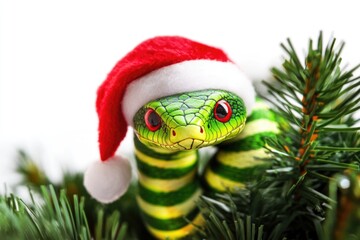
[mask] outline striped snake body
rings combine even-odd
[[[244,187],[246,183],[258,176],[269,165],[262,159],[267,155],[264,149],[264,138],[273,136],[278,133],[278,124],[273,114],[262,101],[258,99],[251,114],[247,113],[243,100],[233,93],[222,90],[211,89],[178,94],[151,101],[138,110],[134,117],[135,147],[135,155],[137,164],[139,192],[137,198],[144,220],[149,231],[156,237],[160,239],[178,239],[186,236],[193,231],[194,225],[201,225],[203,220],[196,205],[196,201],[200,195],[217,192],[232,191]],[[198,149],[207,146],[217,146],[217,151],[201,174],[198,170],[199,153]]]

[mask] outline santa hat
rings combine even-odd
[[[161,36],[144,41],[136,47],[118,62],[98,89],[96,107],[99,118],[99,144],[101,160],[89,167],[85,174],[84,183],[88,191],[93,197],[102,202],[112,202],[125,193],[131,180],[131,170],[130,165],[126,159],[114,156],[115,152],[126,134],[128,126],[133,126],[132,120],[135,114],[143,105],[152,100],[162,97],[184,92],[208,89],[217,89],[228,90],[242,98],[249,114],[255,100],[255,93],[250,80],[229,58],[221,49],[202,44],[182,37],[174,36]]]

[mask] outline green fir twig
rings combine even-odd
[[[267,139],[266,149],[271,153],[270,160],[273,164],[257,182],[248,185],[246,190],[233,194],[230,201],[227,194],[216,197],[211,201],[219,201],[228,206],[235,204],[236,212],[233,207],[225,210],[217,205],[205,205],[203,211],[211,213],[219,219],[215,222],[213,217],[207,221],[210,236],[220,239],[229,239],[225,226],[234,226],[234,216],[239,215],[243,219],[250,215],[252,222],[258,226],[262,226],[262,239],[329,239],[325,233],[323,225],[328,213],[337,202],[333,195],[329,194],[329,185],[337,174],[342,174],[347,171],[352,171],[356,176],[360,175],[360,139],[359,128],[356,124],[359,120],[354,118],[353,113],[360,109],[360,82],[359,77],[353,76],[359,65],[349,70],[341,69],[341,53],[345,43],[336,44],[336,39],[330,40],[328,44],[324,46],[321,32],[316,44],[310,39],[307,54],[304,61],[300,60],[290,40],[281,46],[288,56],[281,68],[272,68],[275,83],[264,82],[269,94],[265,97],[270,103],[281,121],[280,127],[282,131],[276,138]],[[230,228],[233,236],[241,235],[247,229]]]
[[[26,203],[20,198],[13,195],[0,197],[0,233],[1,239],[39,239],[43,240],[72,239],[76,240],[81,239],[107,239],[120,240],[125,239],[127,227],[127,225],[120,222],[120,216],[118,211],[115,211],[104,220],[99,218],[96,226],[95,237],[89,227],[86,214],[84,208],[84,196],[79,200],[76,194],[74,195],[72,205],[68,199],[65,190],[61,190],[59,198],[57,195],[53,186],[51,184],[49,187],[41,186],[42,195],[38,196],[34,196],[30,191],[31,199],[40,199],[36,202]],[[102,214],[104,210],[99,210],[98,215]]]
[[[110,204],[104,205],[92,198],[86,190],[83,184],[83,173],[79,173],[68,171],[64,171],[62,180],[58,182],[53,182],[46,174],[43,168],[25,152],[20,150],[18,155],[17,166],[17,171],[23,179],[19,184],[29,186],[34,194],[31,194],[39,197],[45,201],[49,201],[55,196],[60,199],[67,198],[67,201],[75,210],[81,207],[86,217],[86,223],[91,231],[92,238],[97,239],[122,239],[126,232],[126,240],[131,240],[152,239],[146,231],[141,219],[140,213],[135,201],[136,188],[135,184],[131,184],[126,194],[120,199]],[[51,185],[53,190],[51,195],[45,194],[47,193],[41,185]],[[60,221],[59,225],[63,221],[59,214],[54,217],[53,221]],[[84,232],[84,228],[75,230],[74,233]],[[81,199],[86,199],[86,201],[79,202],[72,198]],[[79,219],[79,215],[75,215],[75,220]],[[121,228],[113,228],[118,225]],[[77,210],[75,214],[80,214]],[[101,222],[98,218],[102,218]],[[51,208],[47,211],[52,211]]]

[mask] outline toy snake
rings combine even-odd
[[[218,90],[205,90],[180,94],[159,99],[148,103],[136,113],[134,120],[135,124],[135,144],[136,148],[135,153],[139,177],[139,194],[137,200],[149,229],[151,233],[159,238],[176,238],[186,235],[193,226],[186,221],[184,217],[196,224],[200,224],[201,218],[195,201],[203,193],[197,168],[199,155],[197,149],[212,145],[218,145],[218,151],[207,167],[204,174],[205,191],[224,192],[227,187],[231,190],[244,187],[245,182],[252,179],[265,163],[254,158],[265,157],[264,144],[263,139],[277,133],[277,124],[271,112],[264,108],[264,104],[258,103],[245,125],[246,117],[246,111],[242,99],[229,92]],[[235,136],[236,140],[230,143],[219,144]]]
[[[252,87],[234,65],[221,50],[179,37],[157,37],[141,44],[118,63],[98,91],[97,109],[99,116],[99,136],[100,148],[103,164],[98,163],[86,171],[85,178],[85,185],[90,193],[98,200],[104,202],[111,202],[124,193],[129,183],[130,165],[122,158],[113,156],[116,149],[125,135],[127,124],[134,128],[135,157],[138,176],[138,192],[137,201],[148,229],[154,237],[161,239],[178,239],[186,236],[194,230],[194,224],[201,225],[203,220],[196,205],[196,200],[203,194],[236,190],[255,178],[267,167],[267,163],[260,159],[266,157],[264,138],[276,135],[278,131],[277,122],[273,114],[260,99],[256,99]],[[198,167],[199,156],[198,149],[209,146],[217,146],[217,152],[209,161],[204,171],[199,174]],[[105,165],[111,166],[105,169]]]

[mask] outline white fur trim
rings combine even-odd
[[[238,66],[231,62],[224,62],[209,60],[190,60],[160,68],[152,72],[135,80],[129,84],[125,93],[122,104],[123,113],[128,124],[133,127],[133,117],[138,110],[144,105],[150,101],[166,96],[172,95],[184,92],[209,89],[218,89],[230,91],[242,98],[246,106],[248,115],[250,114],[255,101],[255,92],[251,80],[240,70]]]
[[[115,156],[103,162],[99,161],[92,163],[88,168],[85,173],[84,178],[84,185],[90,195],[100,202],[104,203],[108,203],[112,202],[116,200],[126,192],[128,188],[131,181],[131,168],[130,164],[128,160],[117,156]]]

